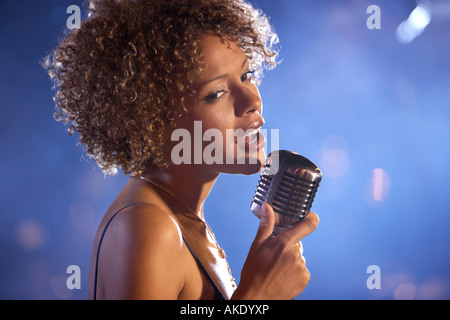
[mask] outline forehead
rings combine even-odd
[[[200,40],[205,63],[206,63],[206,69],[204,76],[216,75],[217,73],[224,72],[236,65],[240,68],[243,61],[247,57],[240,47],[234,42],[213,35],[205,34],[201,34]]]

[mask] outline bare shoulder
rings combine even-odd
[[[176,246],[182,244],[182,239],[181,232],[175,220],[171,216],[171,215],[156,205],[148,203],[149,204],[140,204],[129,207],[125,209],[115,217],[110,227],[113,231],[113,233],[120,237],[123,240],[138,241],[142,244],[161,244],[174,245]]]
[[[176,222],[171,216],[156,205],[148,204],[130,206],[123,210],[113,218],[105,234],[101,246],[99,258],[99,294],[108,299],[176,299],[183,286],[183,272],[180,268],[182,256],[183,244],[181,232]]]

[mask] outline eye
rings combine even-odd
[[[243,76],[242,74],[241,80],[242,82],[251,81],[253,78],[253,74],[254,76],[255,71],[250,71],[246,72]]]
[[[218,90],[220,91],[213,92],[209,94],[205,97],[205,100],[207,103],[211,103],[223,96],[223,95],[225,92],[225,90]]]

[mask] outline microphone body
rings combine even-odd
[[[283,150],[272,151],[267,158],[259,179],[257,187],[251,203],[251,211],[260,219],[263,201],[269,204],[273,207],[275,214],[275,227],[274,233],[278,233],[284,229],[290,228],[305,218],[309,213],[322,177],[322,172],[315,164],[306,158],[294,152]]]

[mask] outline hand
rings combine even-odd
[[[232,299],[253,300],[274,300],[293,299],[304,290],[310,278],[302,252],[302,245],[300,240],[315,230],[319,222],[319,219],[316,214],[311,212],[305,219],[290,229],[283,232],[273,237],[275,218],[275,214],[272,207],[264,202],[259,228],[241,273],[240,283]]]

